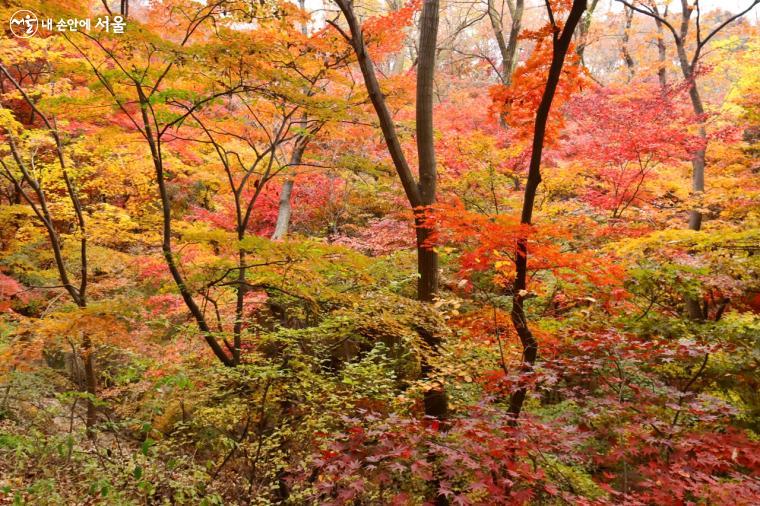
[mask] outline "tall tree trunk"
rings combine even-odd
[[[54,141],[58,161],[67,195],[73,208],[79,230],[80,254],[80,282],[78,287],[71,282],[67,272],[63,256],[63,247],[61,239],[54,225],[54,218],[47,204],[46,195],[40,183],[25,164],[19,152],[12,133],[7,130],[7,140],[11,153],[23,176],[22,182],[15,178],[3,162],[2,166],[18,192],[31,207],[46,229],[53,254],[59,279],[74,303],[81,309],[87,308],[87,292],[89,275],[88,262],[87,232],[85,218],[85,213],[73,180],[69,175],[61,139],[56,126],[38,107],[6,67],[0,64],[0,71],[14,86],[33,112],[39,116],[47,128]],[[85,372],[85,388],[88,395],[86,425],[88,438],[94,438],[93,428],[97,418],[96,407],[93,400],[97,394],[97,379],[94,366],[93,347],[89,336],[82,335],[82,355]],[[38,199],[35,203],[22,187],[23,181],[27,182]]]
[[[704,108],[693,71],[685,52],[684,44],[681,42],[677,44],[677,49],[680,65],[685,79],[690,82],[689,94],[694,114],[701,118],[704,113]],[[703,147],[694,152],[692,159],[692,193],[698,196],[704,193],[704,174],[706,162],[705,157],[705,148]],[[689,318],[696,321],[700,321],[705,319],[699,299],[694,297],[686,297],[685,301],[686,311]],[[703,216],[699,209],[693,209],[689,211],[688,229],[695,231],[700,231]],[[705,147],[707,140],[705,127],[700,123],[699,134],[703,141]]]
[[[271,239],[276,240],[284,238],[288,232],[292,211],[291,197],[294,184],[294,178],[288,177],[283,184],[280,195],[276,225]],[[295,142],[294,150],[291,155],[290,165],[294,167],[300,164],[307,143],[305,136],[298,136]],[[301,27],[301,31],[304,35],[308,35],[308,28],[307,23],[303,23]],[[298,0],[300,10],[305,10],[305,0]],[[306,125],[306,115],[303,116],[304,128]]]
[[[281,239],[287,236],[292,212],[292,205],[291,201],[294,182],[293,177],[289,177],[283,184],[280,195],[277,219],[275,229],[271,238],[275,240]],[[301,139],[297,139],[296,144],[291,154],[290,165],[295,167],[301,163],[306,146],[306,142],[301,142]]]
[[[524,0],[518,0],[512,5],[511,0],[507,0],[509,7],[511,18],[511,25],[508,40],[505,40],[501,14],[495,7],[494,0],[488,0],[487,5],[489,19],[497,42],[502,60],[502,70],[499,77],[504,85],[511,84],[513,71],[517,62],[516,57],[518,45],[518,38],[521,27],[524,10]]]
[[[420,183],[416,181],[402,148],[391,113],[385,100],[385,96],[379,84],[373,63],[368,54],[361,27],[350,0],[335,0],[342,12],[348,25],[350,35],[334,23],[330,22],[346,39],[353,47],[370,100],[375,110],[385,143],[408,201],[415,215],[415,222],[418,226],[422,218],[421,209],[435,202],[435,181],[436,177],[432,125],[433,78],[435,63],[435,39],[438,23],[438,0],[426,0],[423,7],[418,62],[418,83],[428,88],[424,90],[418,90],[418,101],[421,97],[424,103],[418,106],[418,121],[422,124],[417,126],[418,147],[420,159]],[[429,235],[430,231],[417,231],[417,243],[419,280],[418,285],[418,299],[425,301],[432,300],[437,290],[438,279],[437,256],[434,251],[422,246]],[[420,131],[426,127],[430,132]],[[418,146],[426,141],[426,146]]]
[[[627,82],[629,82],[633,79],[635,72],[635,62],[630,52],[628,45],[629,45],[630,33],[634,11],[624,6],[625,16],[625,22],[622,36],[621,51],[627,70]]]
[[[707,137],[704,125],[700,123],[699,130],[699,135],[703,142],[703,146],[694,153],[692,160],[692,190],[695,195],[700,195],[705,191],[704,182],[704,178],[706,162],[706,153],[705,146],[707,142]],[[704,114],[704,108],[698,88],[696,80],[691,72],[689,72],[689,77],[692,81],[689,94],[695,115],[701,118]],[[693,209],[689,215],[689,229],[697,231],[701,230],[702,216],[701,210]]]
[[[664,26],[659,17],[654,18],[657,30],[657,38],[658,60],[659,65],[658,70],[658,78],[660,85],[663,90],[667,88],[667,56],[666,47],[664,39]],[[666,5],[663,15],[667,19],[668,9]],[[659,16],[659,12],[655,4],[654,9],[655,14]]]
[[[578,42],[576,48],[576,54],[579,56],[581,63],[585,65],[584,54],[585,56],[585,49],[588,43],[588,36],[592,20],[592,17],[599,0],[592,0],[591,4],[588,8],[579,26],[578,35]]]
[[[425,0],[420,20],[420,35],[416,91],[416,138],[419,166],[419,180],[418,184],[420,199],[416,213],[418,264],[419,279],[418,284],[418,299],[424,301],[432,301],[438,290],[438,256],[432,246],[426,243],[433,230],[421,226],[422,215],[428,207],[435,203],[437,178],[434,137],[433,132],[433,92],[437,35],[439,20],[439,0]]]
[[[689,94],[694,114],[701,119],[704,114],[704,108],[698,88],[694,68],[695,62],[690,62],[686,52],[685,44],[689,29],[689,24],[692,11],[689,7],[687,0],[682,0],[682,11],[680,31],[680,36],[676,41],[677,54],[684,79],[690,84]],[[694,153],[692,159],[692,192],[696,195],[701,195],[704,191],[705,149],[701,148]],[[697,208],[690,211],[688,225],[689,229],[697,231],[701,229],[702,214]],[[707,139],[704,125],[700,124],[699,133],[705,144]]]
[[[573,34],[582,14],[586,9],[586,0],[574,0],[564,27],[559,35],[554,35],[552,59],[544,91],[536,115],[528,177],[525,189],[521,217],[521,224],[529,226],[532,222],[532,216],[537,188],[541,181],[540,169],[546,129],[553,100],[560,78],[565,59]],[[517,241],[515,262],[516,272],[513,288],[513,302],[511,318],[523,347],[523,373],[532,371],[538,352],[538,343],[528,325],[524,307],[524,301],[527,295],[528,238],[523,233]],[[520,386],[510,398],[509,413],[515,424],[522,409],[527,392],[527,386]]]
[[[370,100],[375,110],[388,151],[415,217],[417,228],[418,280],[418,300],[430,301],[436,296],[438,285],[438,258],[436,252],[425,243],[432,231],[421,226],[424,211],[435,202],[437,178],[433,131],[433,86],[439,13],[439,0],[424,0],[420,23],[420,36],[417,69],[416,137],[419,163],[419,181],[416,181],[401,147],[394,122],[377,78],[373,64],[368,54],[359,22],[349,0],[336,0],[348,24],[350,36],[333,23],[353,47]],[[424,403],[425,415],[444,421],[448,414],[448,401],[444,385],[437,383],[425,393]],[[448,504],[447,498],[438,492],[439,476],[434,476],[432,481],[435,492],[434,504],[442,506]],[[427,378],[427,371],[422,375]]]

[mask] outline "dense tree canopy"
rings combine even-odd
[[[0,370],[0,504],[471,505],[515,504],[751,505],[760,503],[760,31],[760,0],[727,3],[692,0],[400,1],[344,0],[0,0]]]

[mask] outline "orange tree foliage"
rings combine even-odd
[[[760,501],[758,342],[760,212],[757,167],[757,29],[749,22],[715,43],[714,70],[699,75],[709,116],[697,119],[683,110],[689,83],[654,86],[657,57],[647,19],[635,19],[628,48],[638,65],[630,82],[621,82],[620,16],[595,13],[583,71],[571,49],[552,112],[532,226],[518,221],[534,115],[545,85],[552,34],[542,9],[526,9],[520,43],[524,54],[509,88],[497,84],[492,27],[476,7],[451,2],[441,10],[434,124],[440,202],[422,224],[437,230],[427,245],[440,253],[441,289],[433,304],[415,302],[413,219],[385,148],[352,52],[336,27],[320,24],[335,15],[334,4],[312,14],[290,2],[230,0],[129,2],[126,33],[42,31],[30,40],[0,36],[0,62],[30,96],[28,101],[6,77],[0,79],[0,329],[0,502],[23,504],[418,504],[753,505]],[[421,2],[355,5],[406,157],[414,164],[415,23]],[[50,227],[60,240],[63,272],[79,287],[82,239],[87,239],[87,304],[80,308],[62,286],[46,223],[37,216],[43,197],[49,207]],[[699,201],[690,197],[688,157],[698,144],[693,125],[707,119],[710,193]],[[101,16],[124,2],[22,2],[44,17]],[[285,241],[268,240],[278,207],[276,182],[286,174],[295,179],[292,232]],[[528,371],[511,313],[517,295],[542,353]],[[80,227],[51,133],[31,104],[55,121],[65,165],[83,210],[84,232]],[[513,294],[516,243],[527,241],[529,289]],[[445,384],[448,419],[425,418],[426,402]],[[698,206],[707,218],[701,232],[683,230],[684,216]],[[527,395],[518,425],[508,412],[510,396],[521,389]],[[204,338],[217,342],[236,367],[221,367]],[[25,179],[9,145],[10,136],[33,171]],[[685,300],[698,301],[702,322],[685,318]],[[550,1],[560,29],[570,1]],[[2,23],[22,4],[14,0],[0,5]],[[297,167],[290,156],[299,141],[309,146]],[[93,366],[97,389],[86,388],[86,360]],[[701,13],[710,19],[725,19],[725,13]]]
[[[543,95],[546,78],[552,59],[553,48],[551,42],[554,31],[561,30],[563,25],[559,22],[556,27],[550,23],[546,23],[536,30],[525,30],[520,34],[520,39],[531,42],[535,45],[530,55],[523,65],[518,66],[509,86],[498,85],[491,88],[491,95],[493,103],[492,110],[496,115],[502,115],[510,126],[510,135],[519,141],[529,141],[532,137],[532,129],[536,111]],[[558,112],[567,101],[589,81],[579,63],[579,58],[571,45],[554,98],[551,114],[546,133],[546,144],[551,145],[557,140],[564,124],[563,116]],[[549,2],[556,18],[560,20],[566,15],[572,2],[565,0],[556,0]]]
[[[521,224],[516,216],[502,214],[490,215],[468,211],[459,200],[449,205],[440,207],[435,218],[439,231],[432,241],[436,244],[451,246],[462,251],[457,261],[460,267],[458,274],[469,286],[478,273],[488,273],[491,283],[503,290],[508,290],[515,274],[514,251],[517,238],[528,236],[529,259],[528,268],[531,278],[543,271],[549,271],[554,282],[576,288],[570,290],[583,294],[585,282],[601,291],[619,284],[621,270],[614,267],[615,255],[601,256],[591,251],[573,251],[573,235],[570,229],[559,225],[533,227]]]

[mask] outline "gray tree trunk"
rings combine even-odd
[[[294,184],[294,178],[288,177],[283,184],[280,195],[277,220],[271,239],[276,240],[284,238],[288,233],[292,210],[291,197]],[[296,139],[293,152],[291,154],[290,166],[296,166],[300,164],[306,147],[306,139],[300,136]],[[308,27],[305,22],[301,27],[301,31],[305,36],[308,32]],[[300,9],[305,10],[305,0],[298,0]],[[306,115],[304,115],[304,123],[305,125]]]
[[[294,179],[290,176],[283,184],[280,195],[278,213],[275,229],[270,239],[277,240],[284,238],[288,233],[292,210],[291,197],[294,184]],[[306,144],[298,142],[291,155],[290,165],[296,166],[301,163]]]
[[[593,14],[597,5],[599,0],[593,0],[591,4],[587,9],[579,25],[578,36],[578,42],[576,48],[576,53],[579,57],[582,63],[585,65],[584,57],[585,51],[588,41],[588,32],[589,34]]]
[[[664,39],[664,27],[662,21],[655,17],[655,22],[657,30],[657,37],[658,60],[659,64],[658,73],[658,78],[660,85],[663,90],[667,87],[667,71],[666,67],[667,61],[667,56],[666,47]],[[668,10],[666,6],[663,16],[667,17]],[[659,13],[655,7],[655,13],[659,15]]]
[[[695,115],[702,117],[705,111],[693,71],[688,59],[682,38],[677,44],[677,49],[679,61],[684,78],[688,81],[692,81],[689,91],[690,98]],[[700,194],[704,192],[705,152],[705,148],[697,150],[693,155],[692,160],[692,191],[696,194]],[[702,217],[702,213],[696,209],[692,209],[689,215],[689,229],[697,231],[701,229]],[[707,139],[706,132],[704,126],[700,124],[699,134],[705,143]]]
[[[512,75],[517,62],[516,59],[518,44],[518,37],[521,27],[524,10],[524,0],[518,0],[513,4],[508,0],[511,17],[511,25],[508,40],[504,38],[504,30],[501,18],[501,13],[497,11],[494,5],[494,0],[488,0],[487,6],[489,19],[499,48],[502,61],[502,70],[499,77],[504,85],[511,85]]]
[[[627,81],[629,82],[633,79],[635,72],[635,62],[631,54],[628,46],[630,37],[630,29],[631,29],[634,11],[624,6],[625,18],[624,30],[622,36],[621,51],[627,70]]]

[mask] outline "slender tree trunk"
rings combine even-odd
[[[432,127],[433,78],[435,63],[435,40],[438,24],[438,0],[427,0],[423,6],[418,63],[418,88],[421,84],[426,89],[418,90],[418,100],[422,99],[422,104],[418,104],[417,119],[417,132],[418,152],[420,159],[420,183],[416,181],[401,146],[392,116],[377,78],[374,66],[368,54],[360,24],[351,2],[347,0],[335,0],[347,22],[350,35],[333,23],[353,47],[370,100],[375,110],[387,148],[409,203],[415,215],[415,223],[419,225],[422,218],[421,211],[435,201],[435,163]],[[434,251],[421,247],[427,237],[426,232],[418,232],[417,242],[419,278],[418,287],[418,299],[425,301],[432,300],[437,290],[438,281],[437,256]]]
[[[94,350],[89,336],[84,335],[82,341],[82,352],[84,364],[85,376],[85,384],[86,391],[89,396],[87,400],[86,428],[88,437],[93,439],[94,435],[94,426],[97,421],[97,413],[95,404],[93,400],[97,394],[97,382],[94,361]]]
[[[625,22],[622,36],[621,51],[627,70],[627,81],[629,82],[633,79],[635,72],[635,62],[628,47],[634,11],[624,6],[625,16]]]
[[[704,107],[698,90],[696,78],[694,74],[696,59],[690,63],[685,47],[692,10],[689,6],[687,0],[681,0],[682,10],[680,32],[680,37],[676,37],[676,49],[683,76],[690,86],[689,93],[693,108],[693,112],[701,119],[704,114]],[[705,149],[703,148],[695,152],[692,159],[692,190],[695,195],[701,195],[704,191]],[[701,229],[702,213],[696,209],[692,209],[689,215],[689,229],[697,231]],[[706,133],[703,125],[700,125],[699,133],[706,145]],[[693,313],[690,308],[689,313]]]
[[[690,82],[689,94],[694,114],[700,117],[700,121],[704,114],[704,108],[698,88],[696,78],[693,73],[694,70],[689,63],[683,43],[677,44],[678,57],[684,78]],[[692,191],[697,195],[704,193],[705,151],[704,147],[695,152],[692,158]],[[702,218],[702,214],[699,210],[693,209],[689,215],[689,229],[697,231],[701,229]],[[706,144],[707,138],[704,125],[700,125],[699,134],[703,141],[703,145]]]
[[[24,197],[46,229],[53,254],[59,279],[73,301],[80,309],[87,308],[87,293],[89,273],[88,263],[87,233],[84,210],[75,186],[69,174],[61,140],[55,124],[38,108],[18,82],[6,68],[0,64],[0,71],[15,87],[29,106],[43,121],[55,143],[57,159],[60,167],[66,191],[73,208],[79,230],[80,254],[80,282],[78,288],[73,284],[68,275],[62,254],[63,248],[62,242],[54,224],[54,219],[48,207],[45,193],[40,183],[29,170],[19,152],[12,133],[7,131],[7,140],[11,153],[23,176],[22,181],[17,180],[1,159],[2,166],[13,183],[18,194]],[[97,380],[93,359],[94,350],[89,336],[82,335],[82,351],[85,373],[85,388],[89,396],[87,403],[86,430],[89,438],[94,438],[93,428],[97,418],[96,407],[93,400],[97,394]],[[23,180],[27,182],[38,199],[35,203],[22,187]]]
[[[418,266],[418,300],[426,302],[433,301],[438,291],[438,275],[439,269],[438,256],[434,249],[427,243],[433,231],[420,223],[420,218],[416,218],[417,226],[416,234]]]
[[[288,234],[289,226],[292,210],[291,201],[291,197],[294,184],[294,179],[289,176],[284,182],[280,194],[277,219],[274,232],[271,237],[272,240],[276,240],[284,238]]]
[[[516,57],[518,45],[518,38],[522,23],[522,19],[524,11],[524,0],[518,0],[513,4],[510,3],[511,25],[508,40],[505,40],[503,27],[501,18],[501,14],[495,7],[494,0],[488,0],[487,6],[489,19],[499,48],[502,61],[502,69],[500,77],[503,84],[507,85],[511,84],[513,71],[517,62]]]
[[[139,86],[137,90],[140,103],[141,117],[145,131],[145,137],[148,142],[154,167],[161,205],[162,221],[162,251],[166,264],[186,306],[190,311],[196,322],[198,327],[215,356],[226,366],[233,366],[234,362],[227,354],[212,333],[204,315],[194,299],[177,264],[172,247],[172,229],[171,202],[167,191],[159,137],[154,134],[151,121],[148,115],[148,99]]]
[[[665,41],[664,26],[661,20],[657,17],[654,17],[657,30],[657,38],[658,60],[659,65],[658,70],[658,78],[660,85],[663,90],[667,88],[667,55]],[[666,6],[663,16],[667,18],[668,8]],[[655,14],[660,15],[655,5]]]
[[[293,177],[288,177],[283,184],[280,195],[276,225],[271,240],[277,240],[282,239],[287,236],[292,212],[292,205],[291,200],[294,181]],[[300,136],[296,139],[293,152],[291,154],[290,166],[297,167],[301,162],[307,143],[306,138]],[[308,34],[308,27],[305,22],[301,27],[301,31],[304,35]],[[305,10],[305,0],[298,0],[300,10]],[[306,117],[304,114],[303,121],[306,127]]]
[[[592,0],[591,4],[588,8],[579,25],[578,36],[578,42],[576,48],[576,53],[579,57],[582,64],[585,65],[584,54],[585,56],[585,49],[588,43],[588,36],[592,20],[592,17],[599,0]]]
[[[544,91],[536,115],[528,177],[524,193],[521,222],[526,227],[531,225],[534,205],[537,189],[541,181],[540,169],[546,129],[553,100],[560,78],[565,59],[573,34],[582,14],[586,8],[586,0],[574,0],[564,27],[559,35],[554,37],[552,59]],[[538,353],[538,343],[528,325],[524,305],[527,292],[528,232],[524,230],[517,242],[515,262],[516,272],[513,288],[513,302],[511,318],[523,347],[523,373],[529,373],[533,369]],[[515,424],[520,414],[527,392],[527,386],[520,386],[510,398],[509,412]]]
[[[233,339],[232,362],[235,366],[240,364],[241,350],[241,341],[244,313],[244,301],[247,290],[246,281],[246,269],[245,265],[246,259],[246,253],[240,246],[238,262],[238,273],[236,291],[236,297],[235,320],[233,327]],[[245,234],[239,234],[239,241],[243,240]]]
[[[420,37],[417,73],[416,100],[416,137],[419,165],[419,181],[418,185],[420,197],[419,207],[424,209],[416,209],[418,268],[419,275],[418,286],[418,299],[424,301],[432,301],[438,290],[438,256],[431,245],[425,244],[433,230],[420,227],[421,213],[428,207],[435,203],[437,178],[434,137],[433,132],[433,92],[437,35],[439,20],[439,0],[425,0],[420,21]]]
[[[704,125],[700,124],[699,134],[703,141],[703,147],[694,152],[692,159],[692,193],[698,196],[704,193],[704,175],[706,163],[706,154],[705,149],[707,138]],[[694,113],[701,118],[705,112],[693,73],[685,56],[685,51],[682,44],[679,44],[678,51],[682,69],[685,79],[692,81],[689,93]],[[687,297],[685,301],[687,315],[691,320],[700,321],[704,320],[706,316],[702,310],[699,299],[692,297]],[[696,208],[689,211],[688,229],[695,231],[700,231],[703,217],[701,211]]]
[[[283,184],[280,195],[277,220],[274,232],[271,238],[275,240],[281,239],[287,236],[292,212],[292,207],[291,200],[294,181],[290,176]],[[306,144],[298,139],[291,155],[290,165],[295,167],[301,163]]]

